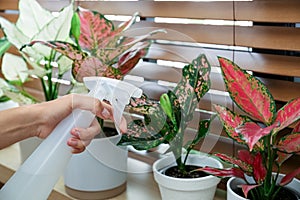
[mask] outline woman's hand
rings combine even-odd
[[[42,106],[45,108],[46,112],[44,117],[48,119],[46,124],[44,124],[44,128],[39,132],[37,136],[41,138],[47,137],[56,126],[59,122],[69,115],[74,109],[79,109],[86,110],[90,111],[97,116],[103,119],[109,119],[113,120],[113,110],[112,106],[106,103],[95,98],[83,95],[75,94],[71,94],[62,97],[58,99],[40,104]],[[96,135],[100,133],[100,126],[98,122],[95,118],[90,127],[86,128],[82,128],[78,127],[72,129],[71,132],[72,137],[68,140],[67,144],[73,148],[72,153],[80,153],[84,151],[86,147]],[[126,132],[126,123],[123,118],[120,128],[121,132]]]

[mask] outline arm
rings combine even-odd
[[[99,117],[105,119],[113,119],[111,106],[94,98],[82,95],[73,94],[71,95],[67,95],[52,101],[29,105],[11,109],[0,112],[0,125],[1,129],[0,134],[0,149],[27,138],[36,136],[42,138],[47,137],[56,126],[57,124],[71,113],[73,109],[77,108],[91,111],[93,113]],[[68,145],[73,148],[73,153],[81,153],[90,142],[100,131],[100,127],[97,121],[95,119],[90,127],[86,129],[78,128],[74,128],[71,132],[72,136],[68,141]],[[126,132],[126,124],[124,120],[120,127],[122,132]]]

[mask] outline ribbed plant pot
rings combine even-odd
[[[235,192],[240,184],[245,184],[245,181],[242,179],[234,177],[233,177],[229,179],[227,183],[227,200],[250,200],[239,195]],[[300,181],[298,179],[294,178],[289,184],[284,187],[286,187],[294,191],[298,191],[299,192],[300,185]],[[284,175],[282,174],[279,175],[279,180],[278,180],[279,182]],[[299,196],[298,198],[300,198]]]
[[[159,186],[161,196],[163,200],[182,200],[186,199],[201,200],[213,200],[217,186],[221,179],[210,175],[204,177],[196,178],[175,178],[167,176],[161,173],[161,170],[175,165],[175,161],[174,156],[170,156],[157,160],[153,165],[153,171],[155,180]],[[203,155],[198,155],[189,155],[187,162],[188,165],[205,166],[209,166],[213,167],[222,168],[221,162],[211,157]]]
[[[127,168],[127,148],[119,147],[115,145],[121,137],[119,135],[110,137],[94,139],[84,152],[80,154],[73,155],[64,174],[64,179],[66,192],[77,199],[87,199],[91,200],[111,198],[120,194],[126,190]]]

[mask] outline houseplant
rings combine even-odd
[[[76,44],[62,41],[33,41],[26,46],[29,47],[41,44],[51,48],[57,52],[66,56],[73,61],[72,74],[76,81],[82,82],[83,77],[92,76],[101,76],[118,79],[122,79],[139,61],[147,52],[147,50],[151,43],[147,38],[153,34],[162,31],[160,30],[154,31],[148,34],[136,37],[128,37],[124,36],[124,32],[134,23],[138,15],[134,14],[132,18],[128,21],[115,28],[113,23],[100,13],[82,8],[78,8],[72,20],[72,25],[71,34]],[[101,138],[93,140],[85,152],[73,156],[65,173],[65,183],[67,191],[70,195],[80,198],[87,196],[91,199],[107,198],[121,193],[126,187],[127,149],[122,147],[116,147],[112,141],[116,141],[121,137],[117,134],[107,138],[103,138],[103,133]],[[105,130],[104,134],[108,135]],[[113,129],[115,134],[117,132]]]
[[[246,147],[237,153],[237,157],[233,157],[219,153],[214,154],[224,161],[232,164],[232,168],[224,169],[219,169],[208,167],[203,168],[199,170],[221,177],[235,177],[240,178],[239,183],[245,197],[237,198],[235,194],[230,194],[229,199],[243,199],[247,198],[265,200],[263,199],[273,200],[279,198],[281,191],[284,191],[284,197],[289,195],[283,187],[292,181],[295,176],[300,173],[300,167],[292,172],[285,175],[280,174],[280,170],[282,165],[291,155],[300,151],[300,108],[300,99],[299,97],[290,101],[285,105],[276,111],[276,107],[275,102],[270,92],[262,82],[252,75],[247,72],[231,61],[225,58],[219,57],[219,60],[225,84],[231,98],[234,102],[246,115],[235,113],[227,108],[220,105],[213,105],[223,125],[226,132],[230,138]],[[291,129],[290,133],[286,134],[281,133],[284,129],[289,130]],[[233,178],[228,182],[227,186],[232,185]],[[294,180],[294,184],[300,185],[300,181]],[[288,126],[295,124],[293,130]],[[227,191],[231,191],[230,187]]]
[[[211,176],[201,178],[201,174],[196,174],[189,172],[194,168],[190,165],[196,165],[200,166],[205,165],[220,167],[222,166],[220,162],[210,157],[190,155],[191,150],[205,136],[209,129],[210,119],[204,119],[199,122],[199,128],[198,132],[192,140],[184,144],[184,134],[189,122],[192,120],[195,109],[202,96],[209,90],[210,86],[209,73],[210,75],[210,66],[205,55],[202,54],[182,69],[182,78],[174,89],[162,94],[159,102],[151,101],[146,98],[140,99],[135,99],[131,104],[131,111],[137,113],[142,113],[144,119],[135,119],[128,124],[127,133],[122,135],[122,138],[118,145],[122,146],[131,145],[138,150],[147,150],[164,143],[169,145],[169,151],[172,152],[172,156],[163,158],[155,162],[153,166],[154,176],[160,187],[161,195],[163,199],[181,199],[185,198],[192,199],[213,199],[216,186],[219,182],[218,178]],[[171,170],[175,168],[174,176],[166,174]],[[202,194],[196,193],[196,189],[202,191]],[[160,170],[163,168],[167,169],[162,174]],[[186,189],[186,193],[182,191]]]

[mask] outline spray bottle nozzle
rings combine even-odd
[[[122,114],[126,105],[129,103],[131,97],[139,98],[142,94],[142,90],[133,85],[126,82],[110,78],[102,77],[86,77],[83,79],[86,86],[90,91],[89,95],[102,100],[106,99],[105,100],[109,101],[113,108],[114,120],[114,121],[119,134],[120,133],[118,125],[120,125],[122,117]]]

